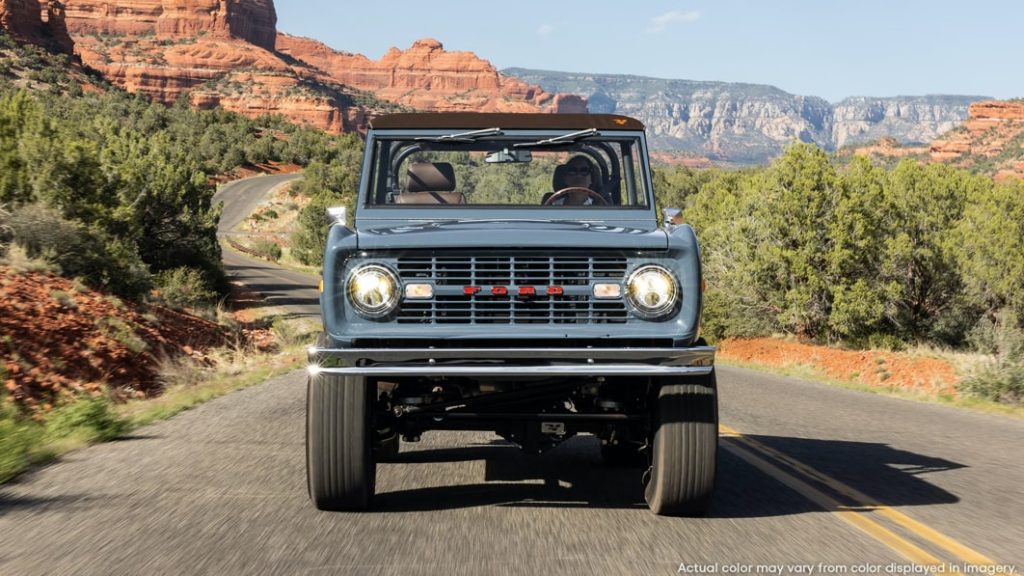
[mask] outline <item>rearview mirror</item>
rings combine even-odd
[[[532,155],[531,151],[523,149],[513,149],[505,148],[505,149],[488,154],[484,161],[488,163],[526,163],[532,161]]]

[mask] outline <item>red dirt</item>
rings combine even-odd
[[[29,414],[47,410],[63,397],[83,392],[100,393],[108,389],[118,398],[157,396],[162,390],[157,378],[157,366],[161,358],[191,356],[202,363],[208,349],[229,344],[229,330],[209,321],[165,308],[126,303],[107,295],[76,286],[72,281],[50,274],[19,274],[0,266],[0,378],[9,396]]]
[[[843,350],[771,338],[727,339],[718,344],[718,354],[721,358],[771,367],[784,367],[805,366],[832,379],[855,382],[878,388],[920,391],[931,395],[955,393],[956,371],[952,364],[942,359],[914,356],[909,354],[874,350]]]

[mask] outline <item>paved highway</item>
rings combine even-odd
[[[963,574],[1024,571],[1024,422],[861,393],[736,368],[720,367],[722,437],[718,486],[710,517],[694,519],[660,518],[646,511],[637,470],[605,467],[594,438],[578,437],[541,456],[528,456],[489,433],[427,432],[420,443],[403,445],[398,462],[378,465],[377,511],[356,514],[316,512],[307,499],[304,472],[304,377],[301,370],[225,396],[120,440],[76,452],[0,488],[0,574],[247,574],[846,574],[927,573],[939,562],[954,564]]]

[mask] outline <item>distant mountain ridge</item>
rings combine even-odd
[[[968,106],[982,96],[921,96],[882,98],[848,98],[834,105],[819,97],[794,95],[769,85],[662,79],[638,76],[572,73],[512,68],[502,71],[472,52],[446,51],[440,41],[424,38],[404,50],[393,48],[378,60],[331,48],[318,41],[277,32],[274,0],[0,0],[0,27],[21,42],[39,43],[79,57],[82,63],[118,87],[169,105],[187,92],[192,106],[203,108],[221,107],[251,116],[279,113],[296,122],[335,132],[364,131],[373,115],[404,109],[428,111],[559,112],[618,112],[639,118],[647,125],[651,146],[670,161],[760,164],[779,154],[785,145],[794,140],[814,143],[830,151],[889,138],[900,144],[928,143],[962,124],[968,117]]]
[[[925,143],[958,126],[968,117],[968,107],[972,102],[988,99],[982,96],[948,95],[873,97],[851,97],[834,104],[820,97],[794,95],[772,86],[755,84],[665,79],[628,75],[573,73],[507,67],[502,73],[539,86],[549,92],[575,94],[588,99],[590,111],[596,113],[618,113],[636,117],[646,124],[652,147],[657,150],[681,152],[706,156],[714,160],[741,163],[761,163],[780,153],[782,147],[793,139],[814,143],[830,151],[850,145],[890,137],[901,143]]]

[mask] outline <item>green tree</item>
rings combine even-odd
[[[1013,310],[1016,318],[1024,319],[1024,182],[1016,180],[996,185],[986,185],[980,182],[968,191],[963,217],[956,225],[954,250],[964,286],[966,298],[981,309],[989,318],[994,320],[996,312],[1005,308]]]
[[[840,193],[830,225],[831,248],[828,254],[827,280],[832,287],[832,307],[829,317],[830,332],[837,338],[864,338],[887,331],[886,317],[893,315],[892,303],[900,288],[895,281],[882,279],[881,260],[889,230],[884,226],[888,209],[886,197],[886,172],[874,166],[865,158],[857,156],[840,176]]]
[[[945,165],[921,165],[911,160],[903,160],[889,175],[886,187],[886,210],[884,224],[886,243],[882,257],[881,280],[897,286],[890,316],[894,333],[906,340],[934,340],[954,342],[963,336],[970,323],[962,314],[959,298],[962,293],[962,285],[956,263],[952,233],[963,212],[966,197],[973,188],[987,185],[983,180]]]
[[[762,296],[777,313],[777,319],[783,328],[802,336],[815,337],[823,335],[831,312],[832,294],[828,276],[829,264],[828,254],[833,249],[833,241],[829,233],[842,190],[837,175],[826,154],[816,146],[797,143],[790,146],[756,181],[760,189],[760,200],[754,208],[751,239],[758,249],[754,255],[751,280],[760,288]]]

